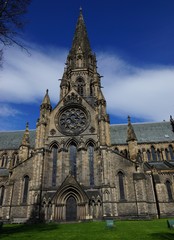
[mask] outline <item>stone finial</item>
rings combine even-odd
[[[128,117],[128,121],[127,136],[127,142],[132,141],[137,141],[137,138],[132,125],[131,123],[131,119],[129,115]]]

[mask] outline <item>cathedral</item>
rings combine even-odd
[[[56,106],[52,109],[48,89],[40,106],[40,115],[36,123],[36,130],[30,130],[27,122],[25,131],[0,132],[0,219],[10,223],[15,223],[44,221],[48,222],[79,221],[103,219],[147,219],[174,216],[174,121],[171,115],[170,121],[151,123],[130,123],[132,118],[128,117],[128,124],[115,124],[111,125],[107,111],[105,98],[102,92],[101,81],[102,76],[98,73],[96,55],[92,52],[81,9],[80,11],[71,47],[68,54],[60,85],[60,98]]]

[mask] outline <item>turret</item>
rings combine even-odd
[[[52,109],[48,92],[48,89],[47,89],[41,105],[40,108],[40,117],[37,122],[36,137],[36,148],[40,148],[44,146],[45,139],[46,127],[48,124],[50,113]]]

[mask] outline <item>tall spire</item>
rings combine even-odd
[[[79,50],[80,50],[84,53],[91,53],[91,49],[90,44],[87,33],[86,27],[84,21],[82,12],[82,8],[80,8],[80,12],[78,20],[76,25],[76,29],[74,35],[72,46],[70,53],[75,53]]]

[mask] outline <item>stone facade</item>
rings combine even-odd
[[[109,117],[106,111],[106,101],[101,90],[100,75],[97,71],[96,55],[92,52],[81,10],[80,12],[71,49],[67,57],[66,67],[64,71],[60,86],[60,99],[54,110],[51,106],[48,89],[40,107],[40,116],[37,122],[35,131],[29,131],[28,123],[25,131],[7,132],[0,132],[0,219],[12,222],[19,222],[43,220],[50,221],[69,221],[110,218],[124,218],[128,219],[147,218],[156,218],[170,216],[174,216],[174,155],[173,150],[174,144],[173,119],[169,122],[146,124],[132,124],[129,116],[127,125],[110,125]]]

